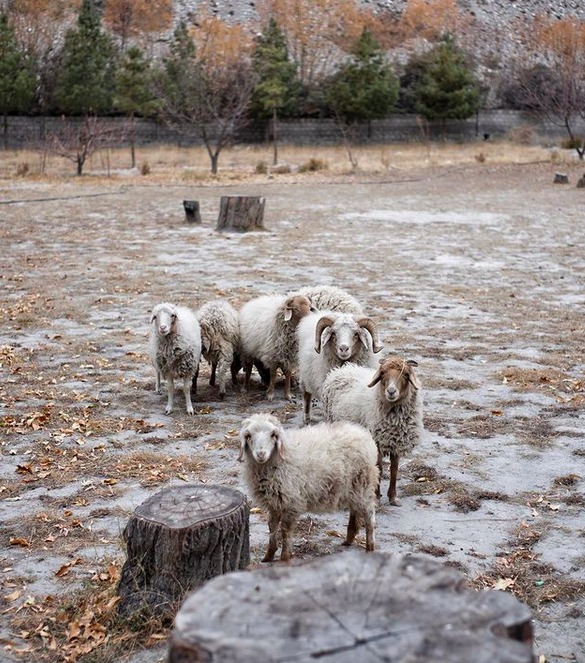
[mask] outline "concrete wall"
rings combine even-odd
[[[539,122],[527,115],[517,111],[498,110],[481,112],[478,116],[464,121],[454,121],[446,123],[445,138],[457,141],[481,140],[485,135],[495,138],[502,137],[519,128],[529,127],[546,142],[554,143],[566,137],[566,132],[561,125]],[[442,138],[442,128],[439,123],[429,128],[414,115],[396,115],[387,119],[375,121],[356,128],[351,141],[359,143],[366,142],[381,143],[425,140],[428,133],[432,139]],[[80,121],[75,119],[67,121],[54,117],[18,117],[8,117],[8,148],[37,148],[42,146],[49,135],[61,131],[66,123]],[[313,145],[339,144],[340,140],[339,131],[332,120],[315,119],[283,120],[279,125],[279,141],[284,144]],[[136,120],[136,143],[140,145],[171,143],[182,145],[201,144],[195,130],[192,136],[182,135],[150,120]],[[269,139],[266,125],[251,125],[237,137],[239,143],[260,143]],[[128,122],[123,118],[108,118],[101,121],[103,125],[115,130],[119,137],[116,142],[122,146],[128,143]],[[578,134],[585,136],[585,122],[575,126]]]

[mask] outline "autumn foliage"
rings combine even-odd
[[[446,34],[453,34],[457,32],[460,16],[460,12],[456,0],[408,0],[406,6],[399,23],[399,31],[404,39],[415,37],[421,37],[431,40],[435,40]]]

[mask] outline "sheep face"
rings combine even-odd
[[[291,321],[295,326],[299,322],[301,318],[307,315],[311,312],[315,310],[312,306],[309,298],[300,295],[296,295],[288,298],[285,303],[284,316],[284,320],[287,322]]]
[[[372,352],[378,352],[382,349],[377,343],[377,335],[373,321],[368,318],[361,318],[357,320],[345,314],[336,318],[326,315],[320,318],[317,324],[315,334],[315,352],[320,353],[329,342],[334,349],[334,353],[341,362],[347,362],[358,353],[360,343],[368,350],[371,342]]]
[[[157,306],[153,311],[151,321],[157,333],[161,336],[168,336],[172,331],[173,333],[176,324],[177,316],[175,307],[169,305],[165,306]]]
[[[390,404],[395,404],[409,397],[411,389],[419,390],[420,385],[414,371],[414,367],[419,365],[413,360],[405,360],[401,358],[393,357],[380,360],[380,365],[368,386],[372,387],[379,383],[384,399]]]
[[[277,457],[284,458],[283,441],[283,431],[281,426],[277,419],[271,415],[263,415],[255,415],[243,421],[239,434],[240,444],[240,453],[239,460],[243,460],[245,456],[260,465],[266,464],[275,453]]]

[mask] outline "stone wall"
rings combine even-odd
[[[500,138],[522,128],[531,129],[541,142],[556,143],[567,135],[562,125],[540,122],[526,114],[516,111],[496,110],[482,112],[468,120],[448,122],[445,127],[445,137],[450,140],[461,141],[481,140],[485,137]],[[376,121],[357,127],[351,138],[352,142],[360,143],[409,142],[443,138],[443,127],[439,124],[429,126],[414,115],[395,115],[387,119]],[[49,136],[62,130],[65,122],[80,122],[74,119],[67,121],[57,117],[8,117],[8,148],[40,148]],[[337,144],[342,140],[334,121],[325,119],[282,120],[279,125],[279,141],[283,144],[312,145],[324,145]],[[201,142],[195,132],[190,136],[179,133],[150,120],[136,120],[136,145],[162,144],[195,145]],[[114,142],[121,146],[128,144],[129,126],[125,118],[107,118],[102,120],[103,126],[115,130],[117,137]],[[268,127],[255,123],[237,136],[240,143],[261,143],[269,138]],[[585,122],[576,126],[577,134],[585,136]]]

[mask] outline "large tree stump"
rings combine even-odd
[[[336,554],[301,566],[282,565],[214,579],[188,597],[177,614],[171,640],[169,663],[220,662],[256,663],[260,661],[294,661],[298,663],[320,660],[337,663],[354,663],[358,661],[384,661],[418,663],[533,663],[531,611],[510,594],[494,590],[477,592],[467,588],[462,574],[429,558],[414,555],[404,556],[379,553],[366,554],[355,550]]]
[[[265,198],[261,197],[247,196],[222,196],[220,200],[220,210],[216,230],[220,231],[227,230],[231,230],[243,232],[254,230],[265,230],[263,223],[264,210],[265,206]]]
[[[137,611],[172,619],[186,593],[213,577],[227,572],[245,568],[249,563],[249,505],[244,495],[237,490],[217,485],[191,485],[187,484],[163,489],[138,506],[123,533],[127,548],[127,559],[123,566],[118,587],[119,600],[118,609],[122,615],[130,615]]]
[[[195,223],[200,224],[202,221],[200,213],[200,206],[199,201],[191,200],[184,200],[183,204],[185,212],[185,220],[190,223]]]

